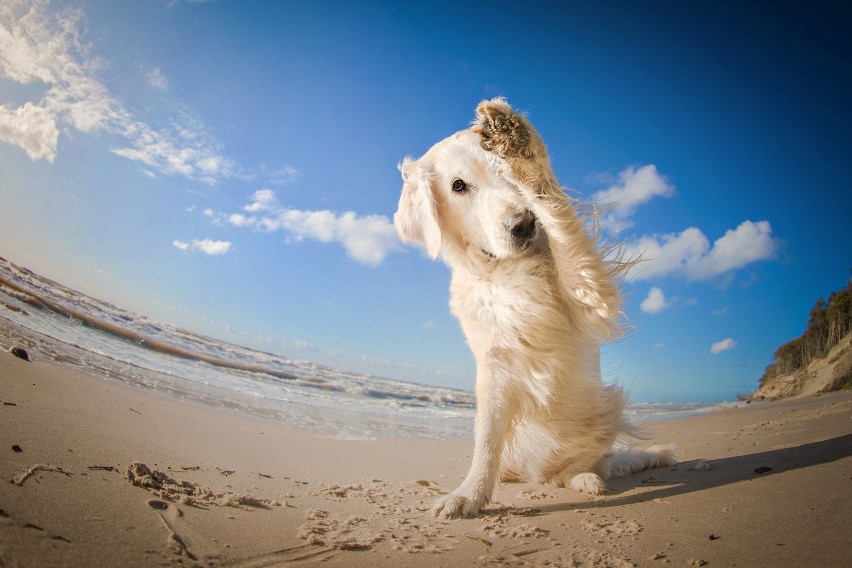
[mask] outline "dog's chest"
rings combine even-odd
[[[529,334],[546,305],[550,304],[550,286],[545,278],[531,274],[497,273],[488,278],[477,277],[453,277],[450,305],[454,314],[459,320],[469,340],[491,344],[515,340]]]

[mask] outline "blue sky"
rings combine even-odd
[[[625,286],[631,331],[626,340],[605,348],[604,369],[608,380],[619,380],[638,401],[721,401],[754,389],[775,348],[801,333],[813,302],[846,284],[852,264],[852,199],[848,181],[852,144],[850,12],[839,3],[719,2],[432,2],[428,3],[174,1],[10,2],[0,8],[0,255],[103,300],[218,338],[323,364],[405,380],[472,389],[474,364],[447,304],[448,268],[399,243],[391,222],[402,184],[395,166],[406,155],[420,156],[431,144],[468,125],[479,100],[500,95],[527,113],[549,146],[556,174],[580,196],[621,202],[604,220],[632,250],[645,250],[647,260]]]

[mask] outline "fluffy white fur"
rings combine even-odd
[[[624,265],[604,260],[596,235],[592,235],[555,178],[544,143],[528,121],[500,98],[480,103],[473,126],[439,142],[418,160],[406,158],[400,166],[404,182],[395,224],[403,240],[422,243],[433,258],[441,254],[452,270],[449,306],[461,325],[477,362],[475,447],[470,470],[461,486],[435,503],[434,513],[448,517],[473,516],[489,501],[497,480],[549,482],[597,495],[604,489],[604,480],[650,467],[675,463],[670,449],[657,446],[644,450],[612,451],[617,439],[639,435],[622,413],[627,399],[621,388],[602,384],[599,357],[600,342],[615,337],[620,331],[620,297],[617,278]]]

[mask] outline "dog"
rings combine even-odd
[[[652,467],[676,464],[670,447],[654,446],[646,450],[613,449],[614,443],[644,436],[622,414],[628,398],[620,387],[602,384],[600,365],[600,343],[618,337],[622,328],[619,277],[629,264],[606,259],[596,231],[592,231],[556,179],[545,144],[525,116],[514,111],[504,98],[480,102],[472,126],[438,142],[419,159],[405,158],[399,166],[404,182],[394,222],[402,241],[421,243],[432,258],[442,257],[451,269],[450,308],[460,323],[476,361],[476,409],[474,450],[470,469],[460,486],[434,503],[433,514],[449,518],[475,516],[490,500],[497,480],[551,483],[597,495],[605,489],[604,480]]]

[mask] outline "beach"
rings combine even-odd
[[[51,362],[28,362],[2,352],[0,368],[0,566],[279,566],[320,563],[329,566],[844,566],[852,556],[852,392],[766,403],[647,425],[657,443],[676,443],[679,466],[650,470],[610,482],[606,495],[592,497],[550,486],[524,483],[500,485],[493,503],[477,519],[439,520],[428,512],[434,497],[454,489],[466,472],[473,440],[439,440],[385,437],[369,440],[348,440],[146,390]]]

